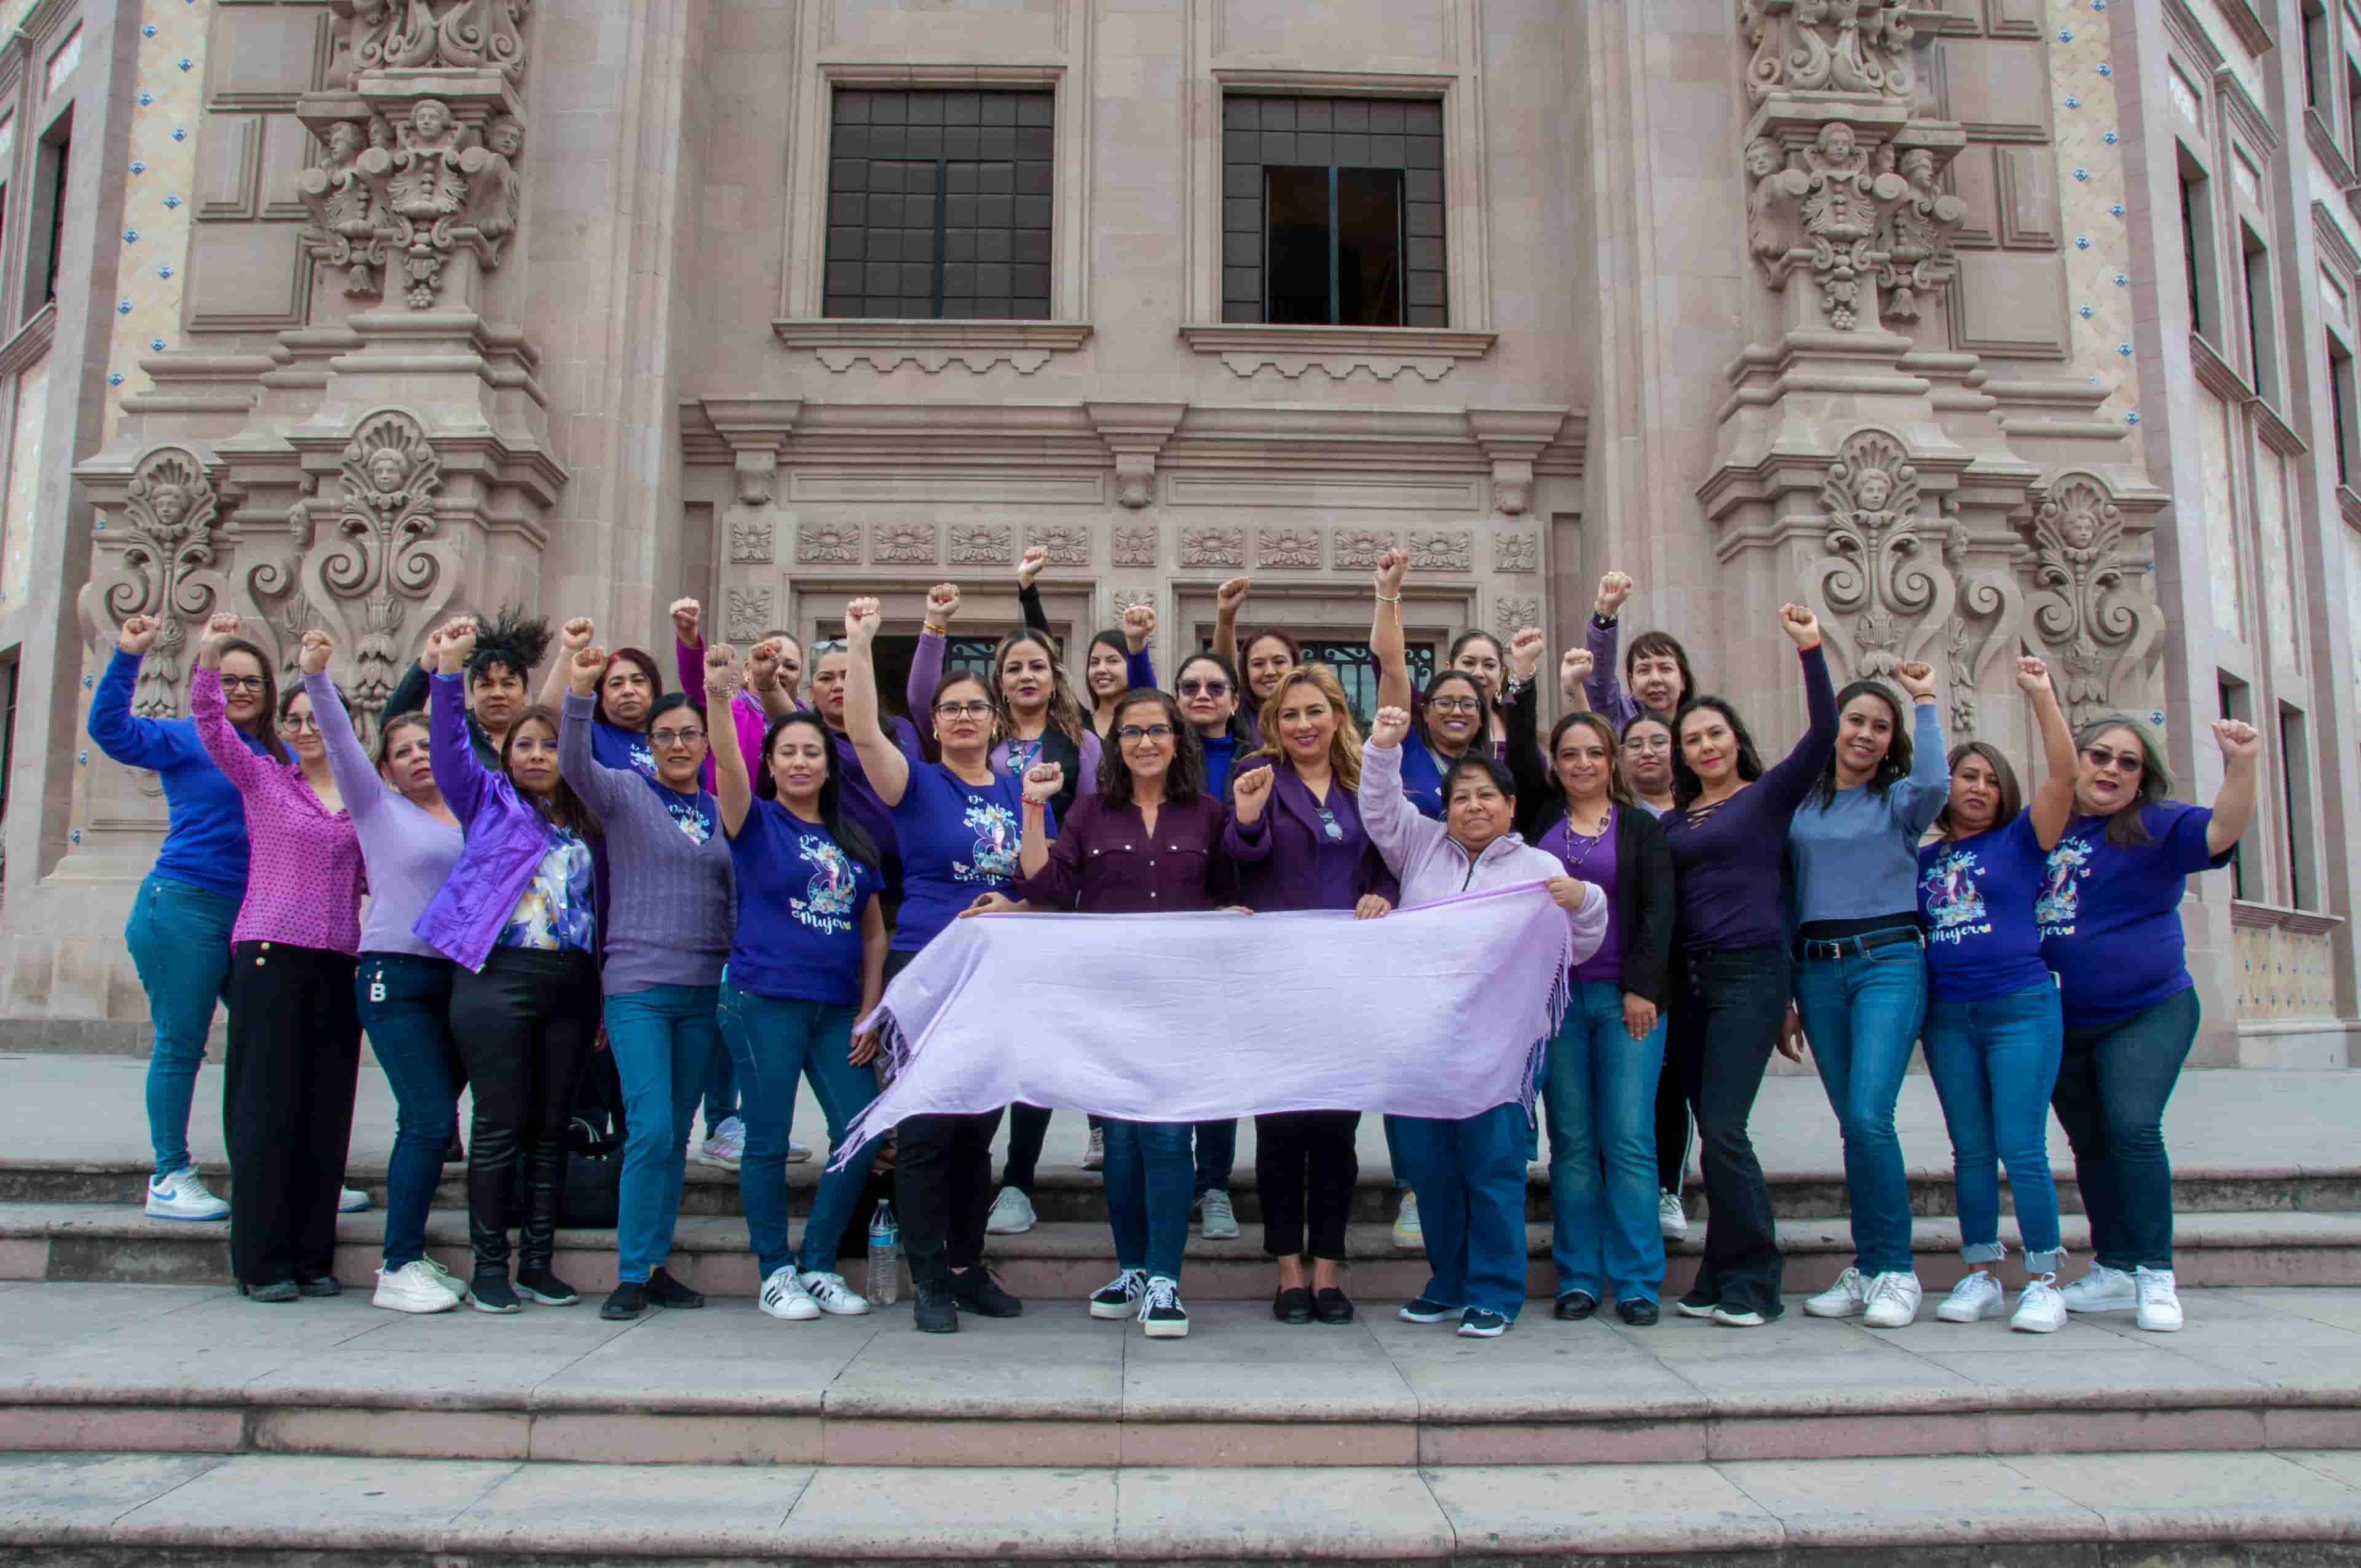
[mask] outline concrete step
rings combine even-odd
[[[258,1456],[27,1454],[0,1460],[0,1546],[17,1563],[464,1563],[475,1568],[544,1563],[844,1563],[938,1566],[946,1561],[1061,1563],[1294,1563],[1420,1565],[1643,1562],[1755,1568],[2004,1563],[2014,1568],[2129,1568],[2135,1564],[2317,1564],[2355,1560],[2361,1471],[2349,1453],[2289,1452],[2126,1455],[2058,1453],[2025,1459],[1784,1460],[1668,1466],[1327,1470],[1315,1486],[1275,1486],[1264,1471],[1112,1467],[1056,1471],[675,1468]]]
[[[126,1204],[0,1202],[0,1278],[165,1284],[230,1283],[225,1225],[152,1219]],[[2361,1286],[2361,1212],[2267,1212],[2185,1214],[2176,1223],[2176,1272],[2184,1286]],[[1103,1223],[1057,1221],[1022,1234],[989,1237],[986,1256],[1012,1290],[1026,1298],[1078,1299],[1105,1282],[1115,1267],[1111,1233]],[[697,1215],[677,1223],[670,1267],[678,1277],[709,1295],[752,1296],[760,1286],[742,1220]],[[1186,1255],[1188,1290],[1207,1300],[1267,1298],[1273,1282],[1257,1224],[1248,1223],[1236,1240],[1208,1242],[1192,1231]],[[1348,1229],[1347,1250],[1354,1293],[1400,1300],[1417,1293],[1429,1276],[1422,1255],[1395,1249],[1387,1225],[1367,1223]],[[1810,1291],[1824,1288],[1852,1261],[1849,1223],[1839,1216],[1779,1222],[1787,1288]],[[615,1234],[610,1230],[561,1230],[555,1266],[579,1289],[604,1293],[615,1283]],[[1930,1292],[1947,1289],[1962,1273],[1956,1221],[1934,1217],[1913,1222],[1918,1276]],[[383,1214],[372,1212],[341,1217],[336,1272],[347,1286],[367,1287],[382,1257]],[[470,1257],[465,1211],[437,1210],[429,1216],[429,1253],[457,1275],[467,1273]],[[1686,1288],[1701,1253],[1706,1224],[1696,1220],[1687,1240],[1671,1244],[1665,1290],[1668,1299]],[[1530,1223],[1528,1292],[1541,1299],[1555,1294],[1547,1223]],[[2077,1258],[2088,1256],[2088,1223],[2070,1214],[2060,1226],[2066,1247]],[[842,1259],[848,1278],[861,1282],[864,1262],[854,1255]],[[2019,1245],[2012,1221],[2001,1232],[2014,1256]]]

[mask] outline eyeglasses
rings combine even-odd
[[[320,728],[317,718],[312,713],[284,715],[280,720],[281,728],[287,730],[299,733],[318,731]]]
[[[1483,707],[1479,698],[1436,698],[1427,705],[1441,713],[1460,714],[1472,714],[1479,712]]]
[[[1170,740],[1175,733],[1174,728],[1168,724],[1159,723],[1148,726],[1128,725],[1118,728],[1115,732],[1118,740],[1126,743],[1134,743],[1144,740]]]
[[[1323,806],[1316,808],[1324,836],[1331,840],[1341,841],[1345,836],[1342,828],[1330,808]]]
[[[979,718],[989,714],[992,710],[990,703],[981,700],[971,700],[966,702],[954,702],[937,704],[933,710],[939,716],[953,718]]]
[[[1179,694],[1185,696],[1202,696],[1217,698],[1229,695],[1232,688],[1226,681],[1218,679],[1202,680],[1184,679],[1178,684]]]
[[[225,692],[247,691],[259,693],[265,688],[266,677],[258,675],[251,676],[224,674],[219,677],[219,684]]]
[[[1621,744],[1624,751],[1642,752],[1664,752],[1672,750],[1672,741],[1668,736],[1654,735],[1627,739]]]
[[[2096,769],[2115,771],[2129,775],[2137,775],[2144,770],[2144,759],[2140,754],[2132,752],[2114,752],[2103,747],[2089,747],[2083,749],[2081,755]]]
[[[705,732],[700,729],[692,728],[684,729],[662,729],[652,731],[650,738],[653,744],[660,747],[686,746],[704,740]]]

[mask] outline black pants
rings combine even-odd
[[[1687,982],[1672,1005],[1667,1042],[1697,1120],[1708,1212],[1703,1258],[1689,1299],[1778,1314],[1782,1267],[1768,1189],[1748,1133],[1748,1120],[1773,1049],[1789,992],[1789,959],[1783,948],[1763,947],[1685,955]]]
[[[322,1277],[334,1272],[337,1205],[350,1135],[361,1036],[354,988],[356,959],[351,955],[273,942],[236,943],[232,952],[224,1115],[225,1134],[232,1171],[230,1236],[233,1273],[249,1286]]]
[[[507,1198],[511,1172],[522,1150],[525,1156],[526,1205],[521,1224],[520,1262],[526,1266],[549,1265],[566,1157],[566,1133],[581,1076],[595,1040],[601,1002],[595,961],[587,953],[495,947],[479,972],[460,969],[453,981],[450,1025],[472,1086],[474,1109],[467,1151],[470,1234],[477,1269],[505,1272],[509,1258]]]
[[[1030,1196],[1034,1189],[1038,1165],[1053,1112],[1049,1109],[1017,1102],[1006,1108],[1010,1134],[1000,1185],[1016,1189]],[[1088,1124],[1094,1130],[1101,1126],[1101,1118],[1091,1115]]]
[[[973,1268],[982,1262],[986,1223],[994,1192],[991,1180],[990,1147],[1005,1112],[997,1109],[987,1113],[913,1116],[896,1126],[893,1190],[906,1255],[914,1282],[948,1288],[951,1271]],[[896,950],[888,954],[884,975],[888,984],[917,954]],[[1044,1128],[1049,1113],[1038,1112]]]
[[[1655,1100],[1654,1120],[1660,1191],[1678,1194],[1683,1189],[1691,1128],[1687,1090],[1669,1051],[1661,1070]]]
[[[1263,1212],[1265,1253],[1271,1257],[1301,1257],[1306,1249],[1306,1230],[1312,1257],[1343,1262],[1347,1223],[1358,1171],[1356,1140],[1360,1112],[1305,1111],[1257,1116],[1256,1173]]]

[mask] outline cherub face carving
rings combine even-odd
[[[1768,137],[1758,137],[1748,145],[1744,155],[1746,170],[1751,178],[1759,181],[1776,171],[1782,165],[1778,147]]]
[[[2068,516],[2063,532],[2070,545],[2078,550],[2089,550],[2095,538],[2095,526],[2089,511],[2076,511]]]
[[[1871,468],[1862,472],[1856,479],[1854,488],[1862,510],[1873,511],[1883,510],[1892,493],[1892,480],[1882,469]]]
[[[167,530],[177,528],[190,510],[189,498],[180,486],[170,484],[159,486],[152,496],[151,506],[159,525]]]
[[[1818,149],[1830,163],[1839,164],[1850,162],[1855,151],[1855,137],[1850,126],[1837,120],[1824,126],[1817,139]]]
[[[362,146],[363,135],[361,128],[356,122],[336,122],[331,128],[328,139],[328,156],[331,163],[340,166],[351,163]]]
[[[513,160],[521,155],[523,138],[522,124],[514,117],[505,115],[494,119],[487,128],[485,134],[486,146],[502,158]]]
[[[439,141],[451,124],[451,115],[448,107],[437,100],[422,100],[413,107],[412,117],[412,129],[419,140],[429,143]]]
[[[392,493],[400,488],[406,475],[407,464],[399,454],[390,449],[381,449],[369,456],[367,466],[372,483],[380,493]]]

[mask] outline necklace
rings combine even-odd
[[[1591,855],[1606,841],[1613,828],[1614,808],[1611,803],[1597,835],[1587,835],[1576,832],[1570,816],[1560,825],[1566,840],[1566,852],[1560,858],[1567,862],[1569,874],[1576,874],[1587,869]]]

